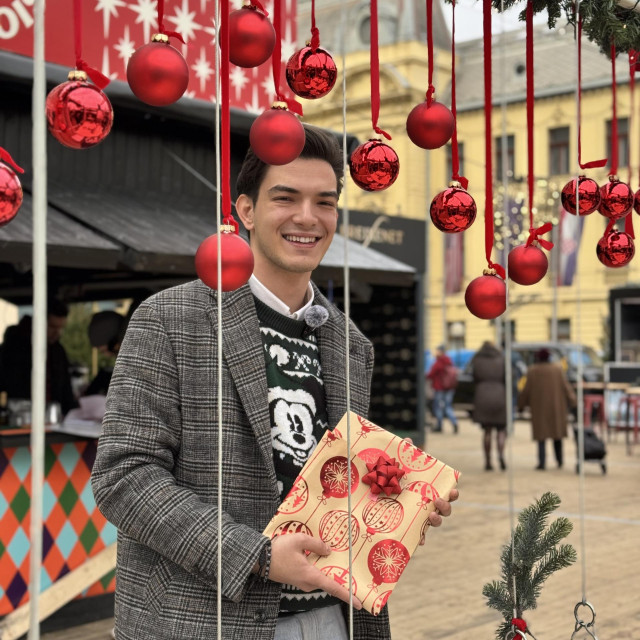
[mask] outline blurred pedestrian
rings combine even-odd
[[[127,319],[117,312],[109,310],[95,313],[92,317],[88,329],[89,339],[92,347],[97,348],[101,355],[113,358],[117,357],[127,324]],[[83,395],[102,395],[106,396],[113,372],[113,366],[102,366],[85,391]]]
[[[496,431],[496,446],[500,468],[505,471],[504,448],[507,434],[506,429],[507,418],[506,412],[505,359],[501,350],[489,341],[485,341],[479,350],[473,357],[471,363],[472,376],[475,384],[474,395],[473,419],[480,424],[483,430],[483,448],[485,460],[485,470],[493,470],[491,459],[491,448],[492,432]]]
[[[544,470],[546,461],[546,439],[552,439],[556,461],[559,469],[563,466],[563,450],[562,439],[566,437],[569,405],[576,406],[576,396],[561,367],[550,361],[550,352],[546,349],[540,349],[535,355],[535,363],[528,368],[524,387],[518,399],[518,411],[528,406],[531,412],[533,439],[538,442],[538,463],[537,470]]]
[[[452,361],[446,353],[445,345],[439,345],[436,350],[436,358],[426,377],[430,379],[433,390],[433,399],[434,414],[436,418],[436,426],[433,432],[442,432],[442,423],[445,416],[451,421],[453,427],[454,433],[458,433],[458,424],[457,419],[453,410],[453,399],[457,383],[457,370]]]

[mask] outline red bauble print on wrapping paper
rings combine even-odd
[[[406,125],[407,134],[414,144],[424,149],[437,149],[446,144],[452,137],[455,125],[455,121],[452,113],[446,106],[434,100],[429,106],[426,101],[414,107],[407,118]]]
[[[329,459],[322,467],[320,473],[320,481],[323,488],[323,498],[343,498],[347,496],[348,492],[348,481],[347,468],[350,467],[351,477],[351,493],[353,494],[359,483],[359,475],[356,466],[344,456],[336,456]]]
[[[540,281],[546,275],[548,268],[548,260],[545,254],[538,246],[532,245],[528,246],[522,245],[512,249],[509,253],[508,258],[508,270],[509,278],[515,282],[522,285],[531,285]]]
[[[233,225],[220,225],[221,234],[220,243],[221,241],[222,291],[232,291],[239,288],[247,282],[253,271],[254,260],[252,252],[247,242],[236,233]],[[218,288],[217,260],[218,239],[216,233],[205,239],[200,245],[195,255],[195,266],[198,277],[208,286],[213,289]]]
[[[596,181],[581,174],[578,179],[578,203],[579,211],[577,214],[576,205],[576,179],[569,181],[563,188],[561,194],[561,200],[563,208],[571,214],[583,216],[591,214],[598,209],[601,199],[600,192],[600,188]]]
[[[130,58],[127,67],[127,80],[132,91],[136,97],[147,104],[154,106],[165,106],[173,103],[180,99],[186,90],[189,82],[189,72],[187,64],[181,53],[169,44],[169,37],[164,34],[155,34],[152,38],[152,42],[137,49]]]
[[[357,452],[357,457],[367,464],[375,463],[380,457],[385,459],[389,459],[389,457],[382,449],[376,448],[368,448]]]
[[[341,586],[346,588],[347,582],[349,578],[349,574],[348,569],[338,566],[329,566],[319,569],[323,574],[331,578]],[[357,595],[357,583],[352,574],[351,578],[352,592],[354,596]]]
[[[598,242],[596,249],[597,257],[601,263],[610,268],[617,268],[622,267],[628,264],[634,256],[635,250],[634,241],[629,234],[614,230],[604,235]]]
[[[307,525],[301,522],[292,520],[293,521],[288,521],[281,524],[276,528],[272,535],[272,539],[278,536],[294,534],[301,533],[312,536],[313,535],[311,531]]]
[[[52,135],[63,145],[75,149],[84,149],[94,146],[102,141],[107,136],[111,129],[113,121],[113,112],[111,104],[106,95],[96,86],[87,82],[87,74],[82,71],[70,71],[69,80],[57,86],[50,91],[46,99],[46,112],[48,128]]]
[[[393,591],[389,590],[377,596],[372,606],[372,614],[375,616],[379,615],[382,609],[387,602],[392,592]]]
[[[234,65],[246,68],[258,67],[271,57],[276,41],[276,34],[272,23],[261,11],[252,6],[246,6],[234,11],[229,14],[229,59]]]
[[[469,283],[465,292],[465,303],[468,309],[472,314],[481,319],[493,319],[501,315],[506,309],[506,288],[504,280],[497,276],[487,272],[484,275],[476,278]]]
[[[420,497],[419,505],[424,508],[430,503],[434,501],[439,495],[437,489],[429,482],[419,480],[406,484],[405,491],[416,493]]]
[[[330,546],[333,551],[346,551],[349,547],[349,521],[351,524],[351,541],[353,546],[359,537],[359,523],[356,517],[352,515],[349,517],[348,511],[338,510],[333,510],[325,514],[322,518],[319,525],[319,533],[322,540]]]
[[[0,226],[7,224],[16,216],[23,201],[23,192],[20,181],[12,168],[0,162]]]
[[[284,514],[293,514],[302,510],[306,505],[308,501],[309,493],[308,485],[302,476],[298,476],[286,497],[278,509],[277,513]]]
[[[290,163],[300,155],[305,143],[305,132],[300,120],[286,108],[275,106],[260,115],[253,123],[250,130],[250,145],[257,156],[264,162],[271,165],[284,165]]]
[[[607,183],[600,188],[601,201],[598,210],[602,215],[612,220],[617,220],[627,215],[632,209],[634,202],[634,194],[629,185],[618,180],[617,176],[611,175]]]
[[[375,588],[383,583],[392,584],[397,582],[408,563],[410,558],[410,554],[406,548],[401,542],[391,539],[386,539],[375,544],[371,549],[368,556],[368,567],[373,579],[372,587]]]
[[[414,471],[424,471],[430,469],[437,463],[437,459],[411,444],[406,440],[400,439],[397,450],[397,457],[402,464],[405,471],[409,472]]]
[[[430,207],[430,214],[432,222],[440,231],[447,233],[458,233],[466,230],[472,225],[476,217],[477,211],[476,203],[471,195],[463,188],[459,182],[455,181],[447,189],[437,195],[432,201]]]
[[[290,88],[295,95],[307,99],[318,99],[328,94],[334,86],[337,78],[337,67],[331,55],[325,50],[319,47],[314,51],[312,47],[308,45],[293,54],[288,60],[286,68],[286,79]]]
[[[397,529],[404,517],[404,509],[401,503],[394,499],[386,497],[381,497],[376,500],[372,500],[367,503],[362,512],[362,519],[367,528],[366,531],[367,535],[366,538],[370,540],[373,535],[378,534],[387,534]]]
[[[377,139],[372,139],[357,147],[351,155],[350,160],[350,174],[355,183],[361,188],[367,191],[381,191],[391,186],[397,178],[399,173],[399,160],[395,151],[388,145]]]

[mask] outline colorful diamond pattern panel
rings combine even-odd
[[[82,564],[89,558],[116,540],[116,530],[100,513],[95,504],[90,484],[90,473],[96,454],[97,440],[73,442],[47,445],[45,452],[45,480],[43,490],[43,559],[40,588],[46,589],[64,575]],[[30,544],[29,536],[31,477],[31,460],[29,447],[0,449],[0,616],[7,614],[28,601],[29,558]],[[115,572],[111,572],[86,590],[79,597],[92,596],[115,591]]]

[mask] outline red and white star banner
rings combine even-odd
[[[157,5],[155,0],[84,0],[82,57],[109,78],[126,81],[126,68],[129,57],[136,49],[149,42],[157,27]],[[185,96],[215,102],[215,57],[216,33],[214,0],[165,0],[164,11],[165,28],[181,33],[187,44],[183,45],[173,38],[172,42],[184,55],[190,70],[190,82]],[[271,62],[267,62],[257,68],[245,69],[231,65],[230,81],[231,85],[230,96],[232,106],[248,111],[258,113],[271,106],[274,96]],[[46,61],[73,68],[75,62],[73,12],[73,0],[48,0],[46,8]],[[31,57],[33,48],[33,0],[0,0],[0,49]],[[286,62],[296,49],[296,0],[282,0],[282,61]],[[263,0],[263,5],[273,18],[273,0]],[[243,5],[243,0],[232,0],[231,4],[235,10]]]

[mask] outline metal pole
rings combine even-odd
[[[424,339],[423,355],[429,349],[432,342],[430,338],[430,326],[429,322],[430,318],[429,301],[431,287],[430,286],[430,273],[429,262],[430,250],[429,246],[430,232],[430,218],[427,210],[425,213],[425,259],[423,283],[422,289],[424,313],[423,317]],[[422,380],[424,419],[421,427],[423,434],[423,447],[426,447],[428,437],[426,404],[427,400],[425,390],[425,385],[426,381],[425,377],[426,371],[423,371]],[[430,191],[430,171],[431,167],[430,160],[430,152],[427,151],[425,157],[425,202],[429,204],[431,200]],[[425,369],[424,356],[421,366],[421,371]]]
[[[558,270],[559,254],[560,248],[558,243],[560,238],[558,236],[559,232],[558,225],[554,224],[552,228],[552,241],[556,250],[551,252],[552,278],[552,307],[551,330],[551,341],[555,344],[558,340]]]

